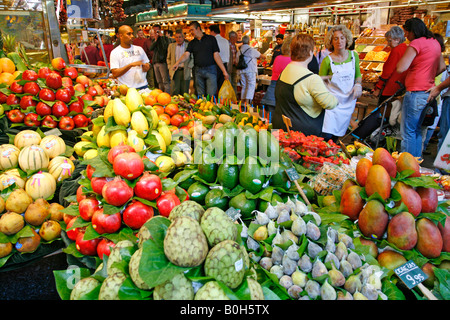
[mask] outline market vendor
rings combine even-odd
[[[324,40],[325,47],[332,53],[325,57],[320,67],[319,74],[325,82],[329,91],[336,96],[339,101],[338,106],[331,110],[327,110],[325,113],[322,131],[325,139],[331,139],[335,140],[339,137],[344,136],[348,128],[356,105],[356,100],[362,95],[362,78],[359,63],[359,59],[358,54],[348,49],[353,43],[353,37],[351,31],[346,27],[342,25],[338,25],[333,27],[328,31]]]
[[[134,37],[132,28],[127,25],[123,25],[118,30],[118,36],[121,44],[115,48],[111,53],[110,57],[111,59],[110,64],[112,76],[118,79],[119,83],[138,89],[143,89],[148,87],[148,83],[146,78],[146,74],[150,67],[149,60],[147,55],[142,47],[133,45],[132,43]]]
[[[308,70],[308,65],[314,57],[314,40],[310,35],[304,34],[300,34],[293,37],[290,47],[291,55],[291,61],[282,72],[276,84],[275,93],[275,98],[277,102],[273,119],[273,128],[287,130],[283,120],[282,115],[290,118],[292,125],[292,130],[296,131],[300,131],[306,135],[315,135],[320,136],[322,132],[322,127],[325,113],[325,109],[330,110],[336,107],[338,103],[338,99],[328,91],[321,77]]]

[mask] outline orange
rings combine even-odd
[[[178,105],[171,103],[170,103],[165,106],[165,113],[170,114],[168,115],[173,116],[178,113],[179,110]]]
[[[6,72],[12,74],[16,71],[16,68],[14,62],[10,59],[6,57],[2,57],[4,58],[0,58],[0,70],[1,68],[2,72]]]
[[[8,85],[8,86],[11,85],[15,78],[12,74],[7,72],[4,72],[0,74],[0,83]]]
[[[183,120],[183,116],[180,114],[176,114],[172,116],[171,119],[170,123],[174,126],[179,127],[181,123],[185,122]]]
[[[144,100],[145,105],[148,105],[153,106],[156,102],[157,104],[156,98],[152,95],[150,94],[146,96]]]
[[[171,123],[171,118],[168,114],[164,113],[159,115],[159,120],[163,121],[168,125],[172,124]]]
[[[157,97],[157,100],[159,104],[165,105],[169,104],[171,101],[171,95],[165,92],[161,92]]]
[[[150,95],[154,96],[156,98],[161,92],[162,94],[162,90],[158,89],[153,89],[150,93]]]
[[[157,113],[159,115],[164,114],[164,107],[160,105],[154,105],[153,108]]]

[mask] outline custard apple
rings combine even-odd
[[[70,300],[84,300],[83,296],[91,292],[100,285],[99,281],[91,277],[86,277],[77,282],[70,294]]]
[[[107,263],[107,272],[108,276],[113,274],[117,272],[123,272],[122,270],[116,267],[113,267],[113,264],[117,262],[118,263],[122,262],[123,260],[120,250],[123,248],[133,247],[135,246],[132,241],[127,240],[123,240],[118,242],[117,243],[111,250]]]
[[[179,273],[170,280],[160,285],[156,286],[154,290],[153,295],[154,300],[194,300],[194,290],[191,281],[185,277],[183,273]]]
[[[235,241],[237,237],[238,231],[237,225],[233,221],[222,209],[215,207],[211,207],[206,210],[201,219],[200,222],[201,227],[207,238],[209,246],[213,247],[220,242],[226,240],[231,240]]]
[[[139,248],[132,256],[129,263],[129,273],[131,278],[133,282],[138,288],[143,290],[147,290],[151,289],[150,285],[149,287],[141,277],[139,273],[139,267],[142,255],[142,248]]]
[[[193,218],[199,222],[201,218],[205,211],[205,210],[200,204],[196,202],[191,200],[187,200],[178,205],[173,208],[169,215],[169,219],[172,221],[176,218],[180,216],[188,216]]]
[[[195,295],[194,301],[195,300],[230,300],[224,291],[220,286],[217,281],[209,281],[200,288]]]
[[[124,273],[120,272],[117,272],[109,276],[104,280],[100,289],[98,300],[120,300],[118,295],[120,287],[121,287],[123,283],[127,278],[127,277]]]

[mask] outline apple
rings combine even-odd
[[[15,109],[8,111],[7,116],[10,121],[14,123],[21,123],[24,121],[25,115],[23,112],[18,109]]]
[[[77,235],[75,242],[76,242],[76,248],[80,253],[84,255],[93,256],[97,254],[97,246],[101,239],[100,238],[96,238],[91,240],[84,240],[84,232],[79,232]]]
[[[22,94],[23,92],[23,86],[19,84],[19,80],[18,82],[17,80],[12,82],[9,89],[13,92],[18,94]]]
[[[103,208],[102,208],[95,211],[92,217],[92,227],[100,234],[111,233],[115,233],[120,229],[122,222],[122,218],[120,212],[113,214],[106,214],[103,212]]]
[[[40,78],[45,79],[51,71],[50,68],[47,67],[43,67],[38,70],[38,78]]]
[[[91,187],[93,191],[94,192],[101,195],[103,187],[106,183],[107,182],[111,180],[111,178],[101,177],[92,177],[91,180]]]
[[[25,116],[24,120],[24,124],[27,126],[31,126],[29,127],[36,126],[40,126],[41,122],[38,119],[39,115],[35,113],[29,113]]]
[[[89,123],[89,118],[88,118],[83,114],[78,114],[74,116],[73,119],[76,128],[85,127],[87,127]]]
[[[0,93],[0,104],[6,103],[7,99],[8,96],[5,94],[1,92]]]
[[[52,111],[52,108],[44,102],[41,101],[37,103],[35,110],[38,115],[42,116],[51,115]]]
[[[75,126],[74,120],[71,117],[67,116],[63,116],[59,121],[59,128],[63,130],[73,130]]]
[[[6,104],[9,105],[19,105],[20,101],[20,98],[18,97],[14,94],[10,94],[10,96],[9,94],[6,100]]]
[[[94,110],[93,107],[89,106],[87,106],[86,109],[86,115],[89,116],[91,115]]]
[[[69,109],[65,103],[61,101],[56,101],[52,107],[52,114],[57,117],[61,117],[65,116],[69,113]]]
[[[33,96],[27,95],[26,95],[22,97],[19,104],[22,109],[25,110],[29,107],[36,106],[37,104],[37,103],[34,99],[33,101]]]
[[[153,217],[154,211],[152,207],[144,204],[141,202],[133,200],[133,202],[127,206],[123,213],[123,220],[125,224],[131,228],[136,230],[142,227],[142,225],[146,223],[149,219]]]
[[[78,83],[82,85],[86,88],[88,87],[90,82],[89,80],[90,80],[87,76],[83,75],[78,75],[76,79],[76,83]]]
[[[28,82],[23,85],[23,93],[32,94],[30,95],[37,96],[40,91],[41,90],[39,86],[36,82]]]
[[[98,95],[98,92],[96,88],[94,87],[96,86],[92,86],[88,88],[87,93],[94,97],[94,96]]]
[[[51,89],[45,88],[43,90],[42,88],[40,92],[39,93],[39,99],[45,101],[54,101],[55,99],[55,94]]]
[[[59,89],[62,85],[62,79],[60,75],[52,72],[52,73],[49,74],[45,80],[46,80],[46,83],[47,87],[54,89]]]
[[[36,81],[38,78],[38,73],[37,73],[33,70],[24,70],[22,74],[22,80],[32,81]]]
[[[83,113],[84,107],[84,102],[80,101],[80,98],[79,100],[72,102],[69,106],[69,112]]]
[[[86,198],[79,202],[79,212],[82,219],[86,221],[91,221],[94,212],[100,208],[100,204],[98,200],[94,198]]]
[[[100,96],[104,94],[104,91],[102,87],[100,86],[102,85],[96,84],[95,83],[94,87],[97,91],[97,95],[101,95]]]
[[[51,63],[52,67],[56,70],[61,71],[66,67],[66,63],[63,58],[59,57],[51,59]]]
[[[65,77],[69,77],[69,78],[74,80],[78,77],[78,73],[75,67],[67,67],[66,69],[65,67],[64,73],[63,73]]]
[[[87,93],[83,95],[82,94],[81,99],[89,101],[94,101],[94,100],[93,96]]]
[[[73,86],[73,82],[71,78],[67,77],[62,77],[62,86],[64,87]]]
[[[93,102],[94,100],[94,103],[98,105],[100,107],[104,107],[105,103],[104,105],[104,100],[102,96],[97,96],[99,95],[95,96]]]
[[[53,119],[51,115],[47,115],[42,119],[41,123],[43,126],[51,128],[56,128],[58,126],[58,122],[54,119]]]
[[[94,171],[95,173],[95,168],[92,166],[88,164],[86,168],[86,175],[89,180],[91,180],[93,176]]]
[[[56,99],[61,101],[67,104],[68,103],[70,102],[72,97],[69,90],[64,88],[61,88],[56,91],[55,96]]]
[[[111,252],[111,249],[115,247],[115,243],[109,239],[103,238],[99,243],[97,247],[97,254],[99,258],[103,260],[105,254],[108,258]]]
[[[83,192],[85,192],[84,187],[80,185],[77,190],[76,195],[77,202],[79,203],[83,200],[88,198],[88,196]]]
[[[75,94],[75,90],[73,86],[65,86],[67,87],[63,87],[67,90],[68,90],[72,98]]]
[[[73,86],[74,88],[74,90],[82,93],[85,93],[86,89],[85,89],[84,85],[80,84],[81,83],[77,83]]]
[[[75,241],[79,232],[81,231],[80,228],[72,228],[73,224],[78,219],[74,216],[66,215],[65,213],[65,216],[64,220],[66,221],[66,216],[69,216],[67,217],[66,228],[66,233],[69,239]]]

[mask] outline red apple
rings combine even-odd
[[[92,217],[94,214],[94,212],[100,208],[100,204],[98,200],[94,198],[87,198],[79,202],[79,212],[82,219],[86,221],[91,221]]]
[[[100,86],[102,85],[96,84],[94,86],[95,90],[96,88],[97,94],[97,95],[101,95],[100,96],[104,94],[104,91],[102,87]]]
[[[122,222],[122,218],[120,212],[113,214],[106,214],[103,212],[103,208],[96,210],[92,218],[92,227],[100,234],[111,233],[115,233],[120,229]]]
[[[74,86],[74,90],[79,92],[84,93],[86,91],[84,86],[82,84],[78,83],[77,82]]]
[[[142,227],[142,225],[146,223],[149,219],[153,217],[154,211],[152,207],[144,204],[138,201],[134,200],[131,204],[129,204],[123,212],[123,220],[125,224],[131,228],[136,230]]]
[[[64,86],[66,87],[62,86],[67,90],[68,90],[72,98],[75,94],[75,90],[73,86]]]
[[[15,93],[19,94],[23,93],[23,86],[19,84],[19,81],[17,80],[15,81],[13,81],[10,86],[10,90]]]
[[[60,119],[58,127],[63,130],[73,130],[75,126],[74,121],[71,117],[67,116],[64,116]]]
[[[38,70],[38,78],[40,78],[45,79],[51,71],[50,68],[47,67],[43,67]]]
[[[7,99],[8,96],[5,94],[1,92],[0,93],[0,104],[6,103]]]
[[[123,143],[120,143],[120,144],[111,148],[108,152],[107,158],[110,163],[112,164],[114,163],[114,159],[120,154],[128,152],[136,152],[134,148],[133,147]]]
[[[66,67],[64,71],[64,76],[67,77],[68,77],[74,80],[78,77],[78,73],[75,67]]]
[[[52,73],[49,74],[46,79],[46,83],[47,87],[54,89],[59,89],[62,85],[62,79],[60,75],[52,72]]]
[[[36,81],[38,78],[38,74],[33,70],[24,70],[22,74],[22,80],[32,81]]]
[[[41,123],[43,126],[51,128],[56,128],[58,126],[58,122],[57,121],[53,119],[51,115],[47,115],[42,119]]]
[[[94,87],[96,86],[92,86],[88,88],[87,93],[94,97],[95,96],[99,93],[98,92],[96,88]]]
[[[83,113],[84,105],[84,103],[82,101],[78,100],[73,102],[69,105],[69,112],[72,112]]]
[[[23,93],[27,93],[32,95],[35,96],[39,93],[41,89],[40,89],[39,85],[35,82],[28,82],[23,85]]]
[[[29,113],[25,116],[24,120],[24,124],[27,126],[31,126],[29,127],[36,126],[40,126],[41,122],[38,119],[38,114],[34,113]]]
[[[93,97],[89,94],[87,93],[81,96],[82,101],[83,100],[92,101],[94,101]]]
[[[55,94],[51,89],[45,88],[39,92],[39,99],[45,101],[54,101],[55,99]]]
[[[57,117],[61,117],[65,116],[69,113],[69,109],[65,103],[61,101],[56,101],[52,107],[52,114]]]
[[[74,116],[73,115],[73,120],[75,124],[75,127],[79,128],[82,127],[87,127],[89,123],[89,118],[87,118],[83,113],[82,115],[81,113]]]
[[[9,94],[6,100],[6,104],[9,105],[19,105],[20,101],[20,98],[18,97],[14,94],[10,94],[10,96]]]
[[[22,109],[25,110],[29,107],[36,106],[37,104],[37,103],[34,99],[33,101],[33,96],[27,95],[26,95],[22,97],[19,104]]]
[[[95,96],[93,102],[94,100],[94,103],[98,105],[100,107],[104,107],[105,103],[104,105],[104,100],[102,96],[97,96],[99,95]]]
[[[70,102],[72,97],[68,89],[62,88],[61,88],[56,91],[55,96],[56,99],[61,101],[67,104],[68,103]]]
[[[71,78],[67,77],[62,77],[62,86],[64,87],[73,86],[73,82]]]
[[[13,110],[8,111],[7,116],[10,121],[14,123],[21,123],[24,121],[25,115],[23,112],[17,109],[13,109]]]
[[[89,80],[90,80],[87,76],[83,75],[79,75],[76,79],[76,83],[78,83],[82,85],[86,88],[88,87],[90,82]]]
[[[102,177],[92,177],[91,180],[91,187],[93,191],[94,192],[98,194],[102,194],[102,191],[103,187],[106,183],[107,182],[111,180],[110,178]]]
[[[79,203],[83,200],[87,198],[87,195],[83,193],[85,192],[84,187],[80,185],[77,190],[76,195],[77,202]]]
[[[87,116],[91,116],[91,115],[94,110],[92,106],[87,106],[86,109],[86,114]]]
[[[103,238],[99,243],[97,247],[97,254],[102,261],[105,255],[109,257],[111,250],[111,249],[115,247],[115,243],[112,241],[105,238]]]
[[[100,240],[101,239],[97,238],[89,240],[84,240],[83,238],[85,233],[83,232],[79,232],[76,238],[76,248],[81,254],[85,255],[92,256],[97,254],[97,247]]]
[[[64,220],[66,221],[66,216],[68,221],[69,222],[66,222],[66,233],[69,239],[75,241],[79,232],[82,231],[78,228],[72,228],[73,225],[76,220],[77,220],[75,216],[65,215],[65,216]]]
[[[48,105],[41,101],[37,103],[36,108],[36,113],[41,116],[51,115],[52,111],[52,108]]]
[[[91,180],[93,176],[94,171],[95,173],[95,168],[92,166],[88,164],[86,168],[86,175],[89,180]]]
[[[63,58],[59,57],[51,59],[51,63],[52,67],[56,70],[61,71],[66,67],[66,64]]]

